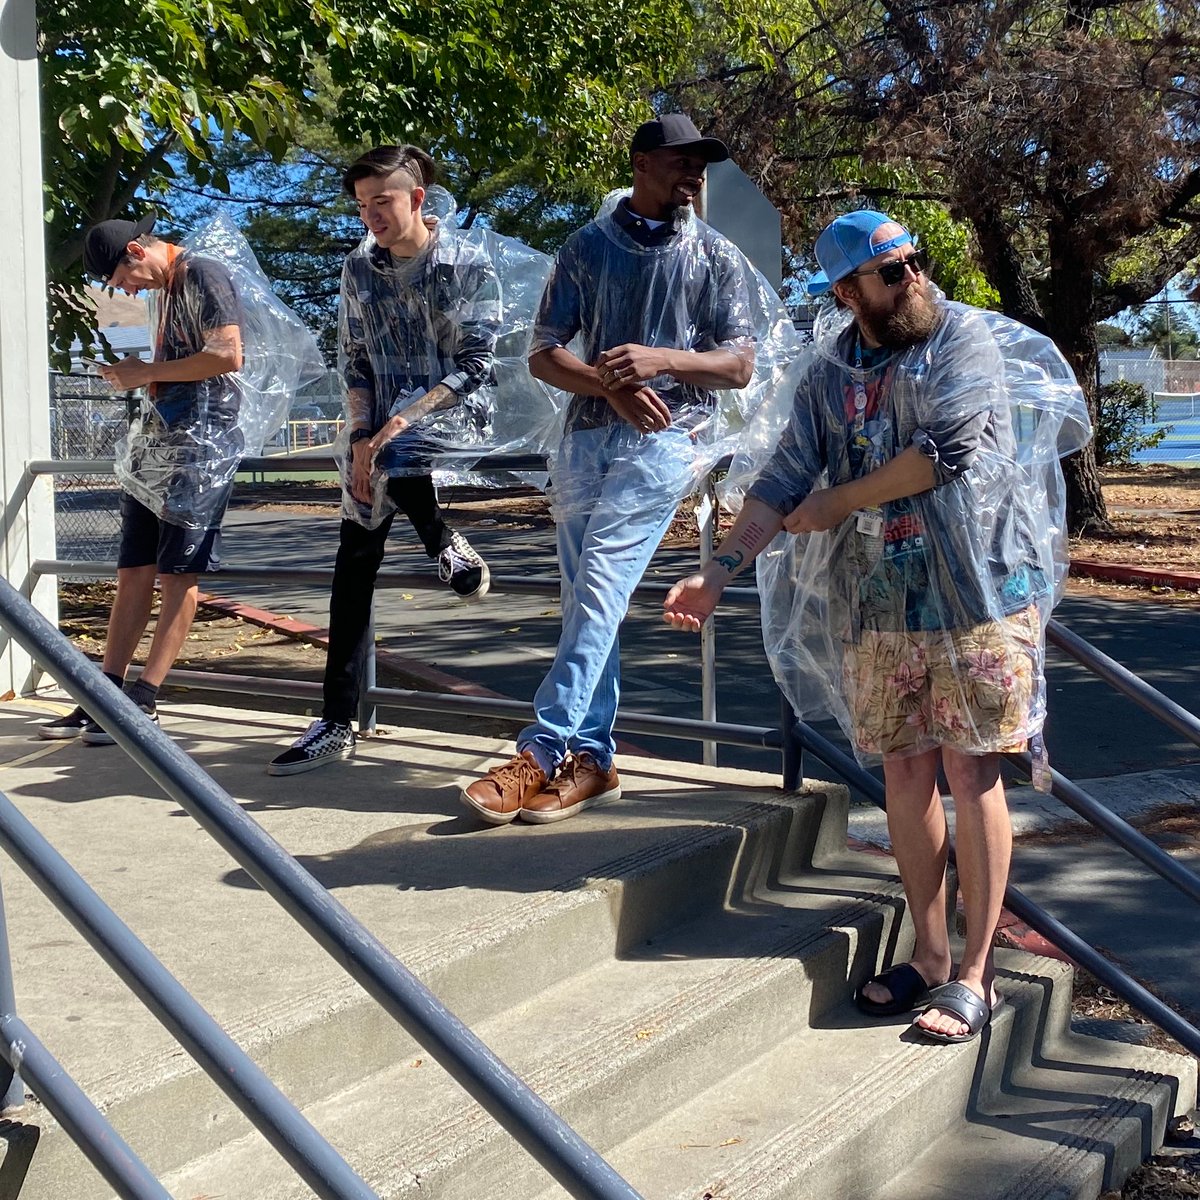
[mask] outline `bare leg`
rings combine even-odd
[[[955,800],[956,822],[956,857],[966,921],[966,942],[958,979],[993,1007],[996,1001],[994,986],[993,938],[1000,916],[1011,856],[1012,837],[1011,824],[999,768],[999,755],[969,755],[944,747],[943,758],[946,775]],[[953,1035],[967,1033],[967,1026],[958,1018],[933,1009],[917,1018],[920,1026]]]
[[[141,677],[148,684],[160,686],[182,648],[196,613],[198,592],[197,574],[165,574],[160,581],[161,594],[160,611],[149,655]]]
[[[146,566],[117,569],[117,592],[109,619],[103,666],[105,672],[123,677],[146,629],[152,608],[154,585],[157,569],[154,563]]]
[[[931,987],[948,980],[951,964],[945,897],[948,836],[944,811],[937,788],[938,749],[910,757],[884,756],[884,769],[889,833],[915,931],[915,945],[911,963]],[[876,984],[867,984],[862,993],[873,1002],[884,1003],[891,998],[887,988]]]

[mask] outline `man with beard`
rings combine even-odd
[[[554,660],[534,699],[535,722],[518,734],[515,757],[463,788],[464,803],[488,823],[560,821],[622,793],[613,758],[620,671],[618,633],[633,591],[692,481],[695,441],[712,418],[716,389],[747,387],[756,357],[746,268],[734,246],[691,214],[708,163],[726,160],[729,150],[716,138],[705,138],[683,114],[668,114],[639,126],[631,142],[632,194],[605,208],[561,247],[545,290],[530,349],[530,372],[572,396],[563,437],[550,474],[562,583],[562,630]]]
[[[751,487],[734,527],[706,568],[674,586],[664,603],[666,622],[695,632],[712,613],[726,584],[781,533],[820,535],[776,541],[758,568],[767,654],[784,690],[802,695],[815,677],[861,755],[882,756],[890,836],[916,933],[913,957],[866,982],[855,996],[861,1010],[882,1017],[922,1007],[913,1027],[932,1041],[966,1041],[981,1032],[997,1003],[992,948],[1009,870],[1011,828],[999,768],[1000,756],[1039,736],[1044,715],[1043,626],[1065,567],[1053,509],[1061,503],[1060,446],[1048,416],[1044,475],[1019,454],[1013,413],[1083,413],[1074,376],[1050,342],[1006,318],[946,301],[925,275],[926,260],[904,228],[880,212],[858,211],[833,220],[816,241],[820,271],[809,292],[833,294],[836,304],[818,315],[813,359],[797,390],[787,428]],[[940,765],[955,797],[958,867],[965,907],[966,941],[955,983],[946,920],[947,825],[937,784]],[[1015,342],[1034,347],[1022,373],[1009,371]],[[1087,417],[1078,415],[1072,428],[1087,436]]]

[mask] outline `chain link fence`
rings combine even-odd
[[[50,424],[52,457],[56,459],[113,459],[117,442],[127,430],[131,410],[136,411],[136,396],[116,393],[98,375],[50,374]],[[115,560],[120,530],[118,485],[112,475],[82,474],[55,478],[55,518],[57,553],[59,558]]]
[[[140,405],[141,393],[116,393],[99,375],[51,373],[49,382],[50,406],[51,456],[56,459],[114,460],[116,447]],[[119,543],[120,525],[119,506],[120,490],[113,475],[79,474],[55,478],[55,520],[58,558],[115,560]],[[342,400],[340,380],[336,372],[309,386],[296,398],[287,422],[264,449],[266,455],[295,453],[329,447],[342,426]]]
[[[1120,382],[1131,382],[1144,388],[1149,401],[1143,432],[1163,431],[1165,435],[1155,447],[1134,453],[1134,461],[1200,466],[1200,359],[1163,359],[1154,348],[1103,350],[1100,355],[1099,378],[1100,386]]]

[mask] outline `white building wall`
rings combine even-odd
[[[0,486],[4,509],[0,524],[0,568],[8,582],[28,596],[50,620],[57,622],[56,581],[50,577],[34,584],[30,566],[37,558],[54,558],[53,486],[47,477],[31,482],[25,471],[27,461],[50,456],[39,100],[33,0],[0,0],[0,163],[5,164],[0,176],[0,275],[7,293],[0,311]],[[34,668],[27,655],[0,629],[0,692],[25,692],[34,684]]]

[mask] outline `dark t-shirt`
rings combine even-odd
[[[240,300],[229,272],[216,261],[184,252],[179,256],[162,298],[154,361],[175,361],[203,351],[209,334],[219,327],[244,324]],[[157,383],[150,388],[152,404],[165,431],[195,427],[203,433],[227,431],[235,425],[241,398],[235,376],[226,374],[198,381]]]

